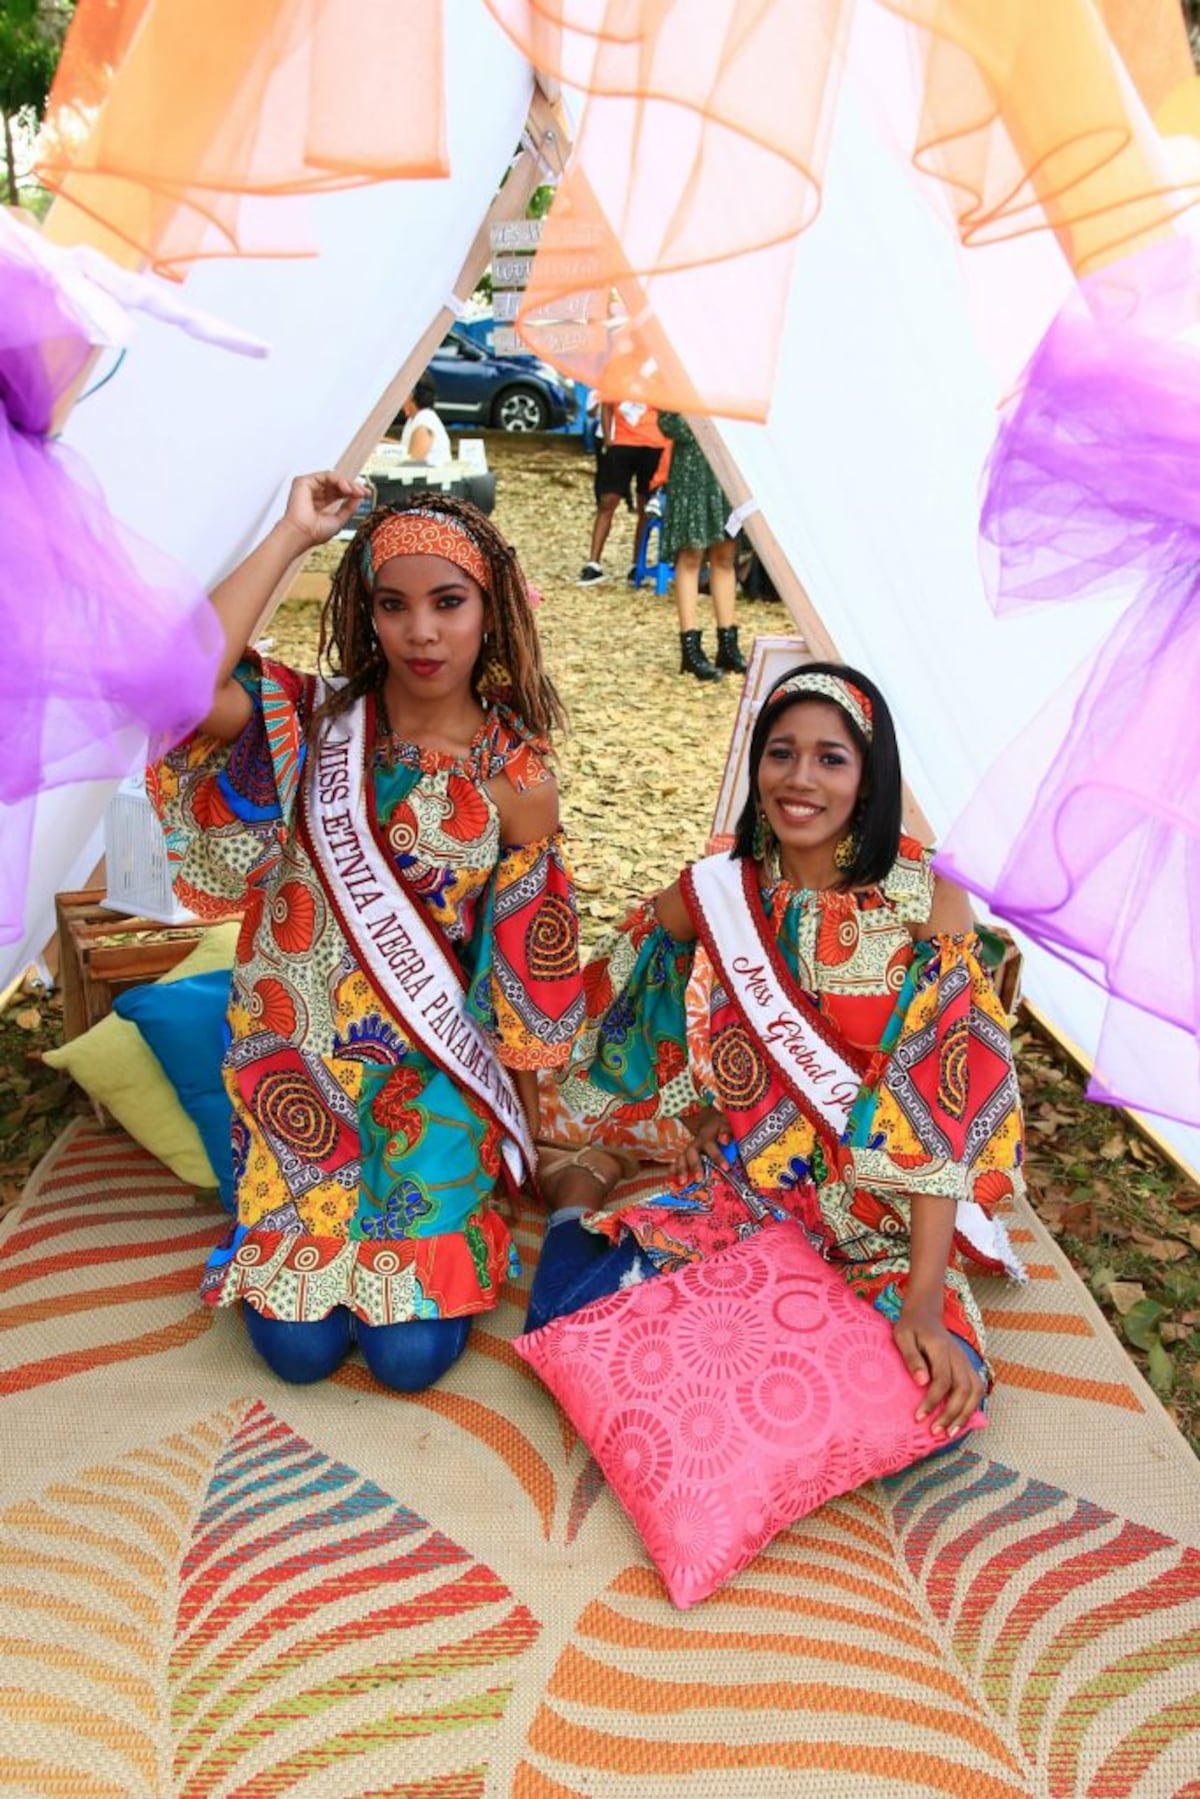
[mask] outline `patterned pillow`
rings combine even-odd
[[[914,1419],[921,1391],[903,1363],[886,1319],[847,1286],[794,1225],[780,1223],[677,1273],[653,1277],[517,1339],[514,1347],[546,1384],[591,1450],[681,1610],[707,1597],[748,1563],[779,1531],[832,1498],[909,1465],[948,1441]]]

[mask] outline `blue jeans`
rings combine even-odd
[[[357,1341],[372,1376],[383,1386],[400,1392],[418,1392],[434,1384],[463,1353],[471,1326],[471,1317],[413,1321],[388,1325],[370,1325],[340,1306],[320,1320],[295,1322],[266,1318],[249,1306],[242,1307],[251,1344],[276,1375],[293,1384],[311,1384],[332,1375]]]
[[[635,1239],[628,1232],[619,1244],[585,1229],[576,1218],[565,1218],[547,1229],[532,1282],[526,1328],[532,1332],[557,1317],[571,1314],[593,1301],[617,1291],[626,1275],[636,1267],[644,1277],[657,1272],[652,1261],[642,1253]]]

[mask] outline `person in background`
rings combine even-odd
[[[595,483],[596,509],[589,556],[579,576],[579,585],[591,585],[606,579],[601,560],[615,514],[622,498],[631,511],[636,501],[637,524],[629,576],[632,580],[646,524],[646,508],[652,485],[666,442],[657,425],[657,415],[652,408],[636,402],[627,401],[602,404],[600,442]]]
[[[731,508],[687,422],[680,413],[659,413],[659,426],[672,445],[661,555],[674,564],[676,606],[680,633],[681,671],[705,682],[720,679],[725,671],[745,674],[747,665],[739,647],[735,617],[736,595],[735,539],[726,534],[725,527]],[[714,663],[705,654],[697,621],[700,570],[707,553],[710,570],[710,589],[717,626],[717,655]]]
[[[426,375],[419,380],[404,405],[406,421],[400,442],[401,454],[406,461],[437,465],[452,461],[452,448],[448,434],[435,409],[436,389],[432,380]]]

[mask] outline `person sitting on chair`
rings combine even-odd
[[[403,406],[406,420],[400,442],[401,454],[406,461],[437,465],[452,461],[452,450],[448,433],[434,408],[436,400],[436,387],[427,374],[419,380]]]

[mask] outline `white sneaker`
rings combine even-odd
[[[591,585],[603,581],[606,577],[602,567],[598,562],[590,561],[584,565],[576,584],[583,585]]]

